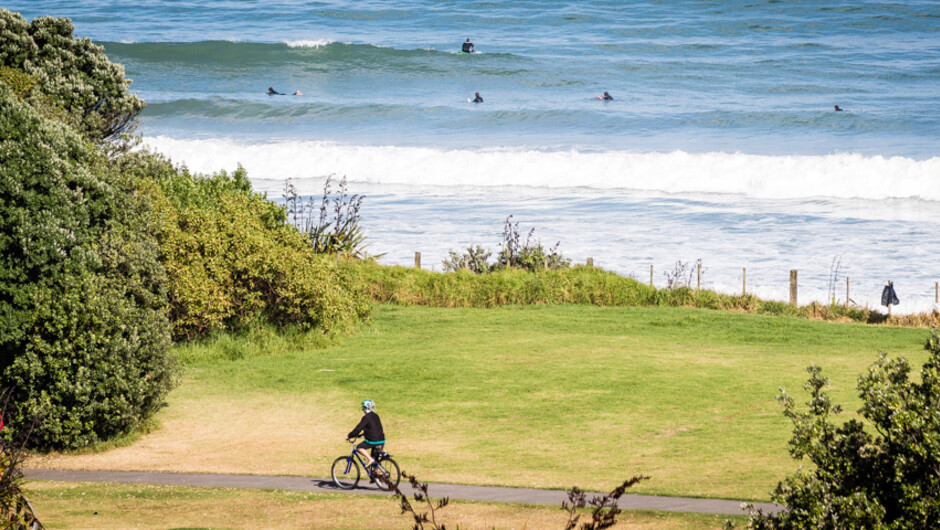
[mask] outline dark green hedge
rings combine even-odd
[[[17,419],[39,415],[43,420],[35,442],[44,448],[68,448],[84,446],[134,429],[160,407],[174,380],[174,363],[167,353],[170,343],[169,324],[165,311],[165,273],[158,260],[157,245],[149,229],[150,208],[134,192],[133,184],[113,171],[108,161],[88,146],[80,135],[58,121],[49,120],[18,98],[6,84],[0,82],[0,386],[13,388]]]

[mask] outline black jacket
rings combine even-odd
[[[899,300],[893,287],[893,283],[890,283],[884,287],[881,301],[882,305],[886,306],[895,305],[899,304]]]
[[[381,421],[378,415],[375,412],[371,411],[364,415],[358,425],[348,434],[347,438],[353,438],[362,433],[367,441],[375,442],[384,441],[385,437]]]

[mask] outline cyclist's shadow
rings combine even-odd
[[[341,491],[350,491],[350,490],[341,488],[336,485],[332,480],[322,479],[312,479],[316,486],[320,488]],[[357,485],[351,490],[366,489],[371,489],[361,485]]]

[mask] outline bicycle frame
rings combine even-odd
[[[358,449],[355,442],[352,442],[353,445],[351,453],[347,460],[345,471],[348,474],[355,459],[370,478],[373,476],[373,469],[371,469]],[[379,460],[378,456],[374,458],[374,463],[378,464]]]
[[[354,444],[350,455],[347,459],[347,463],[345,471],[347,473],[349,472],[353,463],[353,459],[355,459],[366,473],[371,477],[372,473],[364,458],[359,452],[357,447]]]

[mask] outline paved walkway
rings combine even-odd
[[[152,472],[67,470],[46,469],[25,469],[26,479],[72,482],[105,482],[266,489],[321,492],[346,492],[354,494],[389,495],[364,481],[360,481],[360,487],[352,490],[343,490],[336,487],[331,480],[305,477]],[[447,497],[466,500],[558,505],[567,500],[566,491],[519,488],[441,484],[430,483],[429,492],[433,498]],[[621,497],[617,507],[627,510],[649,510],[741,515],[741,501],[712,499],[634,495],[627,494]],[[780,511],[780,506],[768,503],[754,503],[766,513]],[[411,494],[411,486],[404,482],[399,488],[406,494]]]

